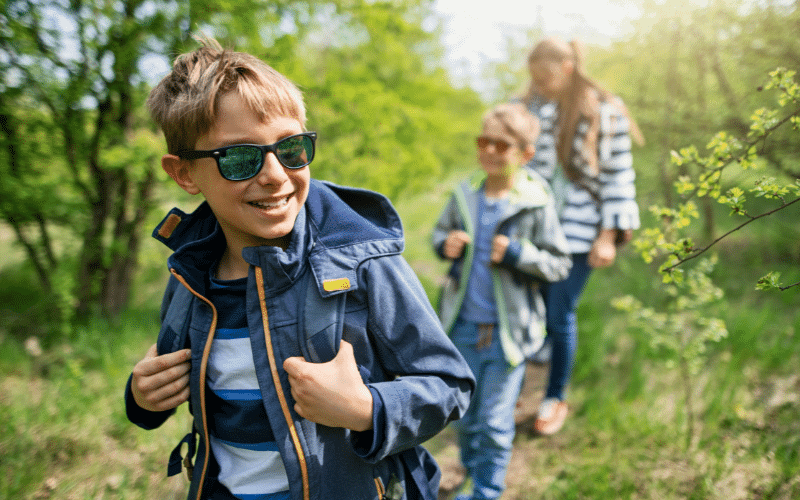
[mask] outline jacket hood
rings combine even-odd
[[[401,253],[404,248],[402,224],[399,215],[386,197],[377,193],[362,189],[340,186],[328,182],[314,181],[305,205],[308,215],[308,226],[311,230],[312,247],[308,258],[322,296],[328,296],[341,291],[357,288],[356,270],[363,261],[374,257]]]
[[[327,182],[312,179],[307,200],[298,214],[287,250],[268,246],[244,248],[243,258],[252,265],[262,267],[270,278],[269,288],[278,291],[290,285],[299,278],[305,269],[306,263],[311,266],[316,282],[323,296],[357,288],[356,272],[359,265],[368,259],[383,255],[400,254],[404,249],[402,223],[399,216],[387,198],[377,193],[362,189],[340,186]],[[225,250],[226,243],[224,235],[208,203],[204,201],[194,212],[187,214],[177,208],[172,209],[153,232],[153,236],[175,252],[168,258],[168,266],[183,277],[199,293],[205,293],[209,271]]]

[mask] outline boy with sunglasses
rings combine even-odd
[[[402,258],[403,239],[400,221],[387,199],[375,193],[311,180],[309,166],[315,155],[316,133],[304,131],[305,109],[300,91],[283,76],[252,55],[224,50],[213,40],[205,40],[201,48],[177,58],[172,70],[151,93],[147,105],[165,135],[169,153],[162,158],[163,168],[183,190],[206,199],[191,215],[174,208],[153,234],[174,251],[167,261],[172,274],[163,299],[159,340],[134,368],[125,392],[128,419],[147,430],[158,427],[186,400],[194,417],[193,430],[172,453],[170,473],[179,472],[183,442],[188,444],[187,466],[191,477],[189,499],[436,499],[439,471],[431,455],[419,445],[465,411],[475,382],[467,366],[444,332],[413,271]],[[332,331],[343,335],[329,362],[312,363],[302,355],[329,346]],[[317,294],[318,311],[306,306],[308,294]],[[333,324],[309,325],[333,312]]]
[[[553,200],[546,183],[539,175],[522,168],[532,157],[539,129],[538,120],[520,104],[505,103],[497,106],[484,115],[482,135],[477,138],[477,157],[483,171],[464,181],[457,187],[436,224],[432,237],[433,248],[441,258],[453,261],[440,298],[440,317],[445,329],[467,361],[477,380],[475,395],[467,412],[455,426],[458,436],[461,461],[473,485],[473,493],[458,495],[458,500],[499,499],[505,487],[505,477],[515,433],[514,409],[524,380],[525,360],[537,352],[543,342],[545,311],[538,284],[564,279],[571,266],[566,239],[560,227]]]

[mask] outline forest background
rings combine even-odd
[[[474,141],[485,108],[524,91],[527,78],[524,62],[528,50],[549,27],[507,28],[505,57],[482,67],[480,92],[448,74],[441,29],[430,0],[242,1],[60,1],[4,0],[0,5],[0,432],[0,496],[4,498],[183,498],[186,486],[183,477],[164,479],[168,453],[190,425],[185,409],[158,431],[146,433],[127,423],[121,393],[131,368],[155,339],[167,251],[148,235],[165,210],[175,205],[189,211],[199,202],[170,186],[159,166],[164,144],[142,105],[164,60],[195,47],[191,35],[204,31],[229,46],[260,56],[303,88],[309,110],[309,128],[320,133],[314,177],[379,190],[395,202],[407,232],[406,256],[434,302],[444,268],[429,249],[428,234],[454,183],[476,167]],[[800,276],[800,180],[799,93],[793,72],[800,68],[800,2],[772,0],[687,2],[636,0],[638,14],[626,36],[586,48],[589,74],[624,98],[645,133],[646,145],[633,151],[644,226],[613,268],[595,273],[579,311],[581,339],[571,397],[572,417],[559,435],[543,440],[528,432],[531,413],[541,395],[543,370],[531,367],[518,417],[519,429],[506,498],[800,498],[800,318],[797,313]],[[428,443],[450,479],[457,452],[448,429]]]

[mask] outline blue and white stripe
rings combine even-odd
[[[539,117],[541,130],[534,157],[528,165],[550,182],[559,210],[562,227],[567,238],[570,250],[572,254],[589,252],[600,228],[619,229],[635,229],[640,226],[639,209],[636,202],[635,175],[631,151],[630,122],[612,103],[601,103],[601,125],[598,140],[599,172],[596,178],[584,186],[568,181],[558,164],[556,148],[557,124],[557,106],[553,103],[533,103],[529,110]],[[588,122],[582,121],[577,128],[574,140],[573,161],[577,163],[584,161],[580,156],[588,126]]]
[[[236,498],[246,500],[281,500],[289,498],[288,478],[263,405],[261,390],[257,380],[249,334],[244,313],[244,294],[238,295],[231,286],[227,295],[218,282],[212,285],[212,299],[219,313],[219,325],[212,343],[207,370],[207,386],[209,390],[207,408],[209,419],[211,449],[220,468],[218,479]]]

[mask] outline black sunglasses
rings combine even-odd
[[[263,166],[267,152],[272,152],[281,164],[287,169],[300,169],[310,164],[314,158],[315,148],[316,132],[307,132],[287,137],[269,145],[257,145],[249,144],[233,145],[211,150],[191,150],[175,153],[180,159],[191,160],[210,157],[215,159],[220,173],[225,179],[233,181],[247,180],[258,174]]]
[[[510,148],[513,144],[506,141],[500,139],[496,139],[484,136],[480,136],[476,138],[476,143],[479,149],[485,149],[492,145],[498,154],[502,154]]]

